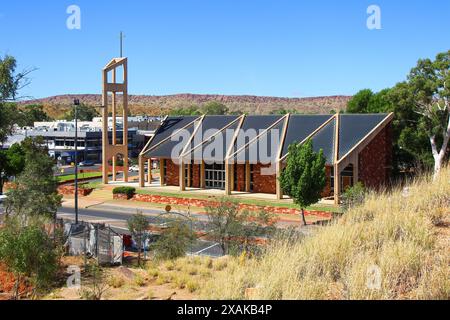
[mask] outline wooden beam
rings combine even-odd
[[[160,159],[160,186],[164,186],[165,182],[165,172],[164,167],[165,159],[161,158]]]
[[[251,167],[249,162],[247,161],[245,164],[245,190],[246,192],[250,192],[251,186],[250,182],[251,178]]]
[[[230,169],[230,165],[226,159],[225,164],[225,195],[227,196],[231,195],[231,184]]]
[[[335,178],[334,183],[334,203],[335,205],[339,205],[340,201],[341,185],[341,181],[340,174],[341,170],[338,162],[339,148],[339,137],[340,115],[338,111],[335,116],[335,122],[334,143],[334,162],[333,160],[334,166],[334,174]]]
[[[280,143],[279,148],[277,152],[276,163],[275,162],[276,170],[276,198],[278,199],[282,199],[283,197],[283,191],[281,187],[281,184],[279,180],[281,176],[281,172],[282,168],[280,159],[281,157],[284,144],[288,126],[290,118],[290,114],[288,113],[286,118],[285,121],[280,139]]]
[[[140,154],[138,158],[139,160],[139,186],[141,187],[145,187],[145,175],[144,162],[145,160],[143,156],[141,155]]]
[[[148,159],[147,161],[148,165],[147,180],[150,187],[152,180],[152,164],[151,166],[152,162],[151,159]],[[143,169],[145,174],[145,167]]]
[[[200,167],[200,188],[204,188],[206,187],[205,178],[205,162],[202,160]]]
[[[180,191],[185,191],[186,186],[185,185],[185,165],[183,161],[181,161],[183,160],[179,161],[179,185]]]

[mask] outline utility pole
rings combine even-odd
[[[77,122],[78,124],[77,115],[77,109],[79,104],[80,104],[78,99],[74,99],[74,103],[75,127],[75,140],[74,144],[75,150],[75,224],[78,225],[78,150],[77,146],[78,142],[78,131]]]

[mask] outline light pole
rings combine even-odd
[[[77,117],[77,110],[78,106],[80,103],[78,99],[74,99],[73,103],[74,105],[75,126],[75,140],[74,144],[75,150],[75,224],[78,225],[78,152],[77,147],[78,137],[78,133],[77,122],[78,124]]]

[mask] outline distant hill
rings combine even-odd
[[[229,108],[231,112],[236,111],[245,112],[251,114],[268,114],[273,111],[281,109],[290,110],[297,110],[303,113],[330,113],[330,111],[344,110],[348,101],[351,97],[349,96],[331,96],[304,98],[293,98],[271,97],[243,95],[215,95],[193,94],[178,94],[174,95],[161,96],[141,95],[129,95],[129,107],[133,115],[145,114],[150,115],[163,115],[169,113],[172,109],[194,105],[200,106],[209,101],[218,101],[223,103]],[[36,103],[44,105],[45,111],[52,117],[57,118],[62,116],[70,107],[74,98],[78,98],[83,103],[94,106],[101,106],[101,95],[95,94],[79,94],[77,95],[61,95],[21,102],[21,104],[32,104]]]

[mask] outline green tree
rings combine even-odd
[[[420,59],[417,64],[410,72],[407,78],[407,85],[414,102],[414,111],[420,115],[420,128],[425,132],[428,137],[434,162],[434,177],[438,175],[445,159],[450,138],[450,50],[438,54],[434,60],[428,59]]]
[[[131,232],[132,236],[135,241],[137,245],[138,251],[138,266],[142,265],[141,264],[141,256],[142,246],[145,240],[146,232],[148,228],[149,224],[147,219],[142,213],[138,211],[138,213],[129,218],[127,222],[129,231]]]
[[[13,213],[21,215],[34,216],[45,216],[50,218],[54,218],[57,210],[61,203],[61,197],[57,191],[58,184],[56,179],[53,174],[53,169],[54,161],[48,154],[47,148],[42,146],[43,142],[42,138],[28,138],[23,141],[22,146],[25,151],[25,166],[23,172],[17,177],[17,187],[9,191],[7,200],[5,201],[6,211],[9,214]]]
[[[21,216],[7,217],[4,228],[0,229],[0,260],[5,264],[9,271],[13,273],[15,277],[14,297],[18,300],[19,294],[20,284],[27,279],[30,280],[36,290],[43,289],[51,283],[55,276],[58,266],[58,256],[51,238],[45,230],[45,224],[41,221],[27,219],[27,223],[23,224],[23,220]]]
[[[91,121],[95,117],[100,116],[100,114],[94,107],[84,104],[80,104],[77,108],[77,116],[78,120],[83,121]],[[64,119],[68,121],[71,121],[75,119],[75,110],[76,109],[72,108],[64,115]]]
[[[306,225],[304,210],[307,206],[314,204],[320,200],[322,192],[326,185],[326,173],[325,168],[326,160],[321,149],[318,153],[314,151],[312,141],[309,140],[302,145],[295,143],[291,144],[288,149],[288,154],[286,167],[279,178],[283,191],[293,199],[295,203],[299,205],[301,209],[303,222]]]
[[[349,113],[368,113],[369,111],[369,103],[373,95],[373,94],[372,90],[368,89],[365,89],[361,90],[350,99],[347,105],[347,107],[346,111]]]
[[[42,105],[38,104],[30,104],[32,105],[27,105],[22,108],[22,116],[18,124],[23,127],[24,126],[33,126],[35,121],[36,122],[44,121],[48,121],[52,120],[45,112]]]
[[[170,111],[170,115],[177,116],[183,116],[196,115],[200,115],[201,113],[199,110],[198,106],[194,105],[192,105],[186,108],[181,107],[173,109]]]
[[[219,244],[224,254],[236,254],[243,250],[248,251],[252,250],[255,238],[267,236],[272,233],[274,229],[272,216],[264,211],[260,211],[256,213],[252,213],[246,210],[239,210],[239,203],[234,199],[227,197],[220,197],[217,202],[206,207],[206,211],[208,219],[208,223],[211,230],[209,234],[213,240]]]
[[[186,254],[186,250],[191,246],[196,239],[195,232],[191,231],[189,223],[185,220],[178,218],[172,219],[167,223],[167,227],[162,232],[160,237],[157,241],[153,247],[155,251],[157,258],[162,259],[175,259],[183,256]]]
[[[224,115],[228,113],[229,111],[229,109],[223,104],[219,102],[215,101],[212,101],[205,103],[201,109],[204,114],[209,115]]]
[[[244,218],[239,212],[239,203],[234,199],[226,197],[218,198],[218,204],[205,207],[209,225],[211,230],[210,235],[213,240],[219,244],[224,254],[228,254],[233,238],[241,234],[242,226]]]
[[[21,144],[15,143],[9,149],[5,150],[0,150],[0,193],[4,192],[3,191],[3,185],[5,181],[8,177],[15,176],[19,175],[24,169],[25,165],[25,151]]]

